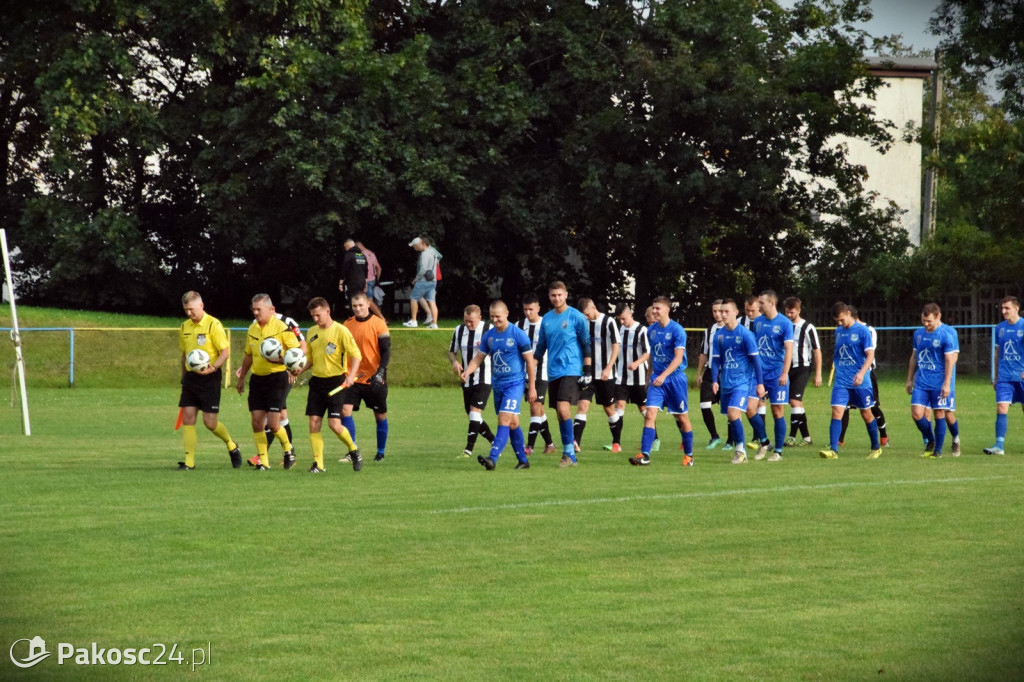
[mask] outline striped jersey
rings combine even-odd
[[[724,323],[715,323],[704,330],[701,346],[700,354],[705,356],[710,359],[712,353],[714,338],[715,334],[724,327]]]
[[[488,321],[481,321],[475,330],[471,330],[464,324],[457,326],[453,334],[449,352],[456,355],[463,367],[466,368],[479,349],[481,339],[485,331],[492,326]],[[490,356],[486,356],[477,371],[470,375],[463,385],[465,387],[472,387],[482,384],[491,385],[491,361]]]
[[[628,367],[649,351],[647,328],[635,321],[632,327],[622,327],[620,349],[616,370],[617,384],[625,386],[643,386],[647,384],[648,362],[641,363],[633,370],[629,370]]]
[[[535,323],[531,323],[529,319],[525,318],[515,324],[526,333],[531,343],[531,350],[535,352],[537,344],[541,319]],[[538,373],[536,377],[536,381],[548,381],[547,366],[543,358],[537,361],[537,367]]]
[[[816,329],[809,321],[802,319],[794,324],[794,344],[791,369],[814,367],[814,350],[820,350],[820,343]]]
[[[612,366],[612,370],[609,379],[614,381],[618,377],[616,365],[618,359],[616,350],[614,346],[622,343],[617,323],[614,318],[600,312],[595,320],[588,320],[590,337],[594,379],[600,379],[606,367]]]

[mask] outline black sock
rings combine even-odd
[[[843,414],[841,421],[842,424],[839,439],[840,443],[845,441],[845,435],[848,427],[850,410],[846,409]]]
[[[494,439],[494,435],[488,425],[484,420],[479,423],[479,434],[483,436],[488,442],[493,443]]]
[[[879,434],[881,438],[887,438],[885,417],[880,407],[877,404],[871,408],[872,413],[878,425]]]
[[[469,422],[467,436],[467,441],[465,450],[472,452],[479,432],[479,425],[482,423],[471,420]]]
[[[719,435],[717,431],[714,414],[712,408],[701,408],[702,417],[705,425],[712,439],[718,439]]]
[[[274,432],[271,431],[269,427],[265,427],[264,431],[266,438],[268,446],[272,444],[275,438]]]
[[[610,423],[609,426],[613,440],[613,443],[620,443],[623,426],[623,418],[619,417],[614,423]]]
[[[289,443],[293,443],[293,437],[291,428],[290,423],[285,425],[284,426],[288,437]]]
[[[539,431],[540,424],[531,420],[529,428],[527,445],[531,450],[534,447]]]
[[[550,431],[549,426],[547,419],[545,419],[540,425],[539,432],[544,441],[546,445],[552,445],[553,441]]]
[[[584,430],[586,426],[586,421],[574,420],[574,424],[573,428],[574,434],[574,439],[577,445],[581,445],[582,441],[582,437]]]

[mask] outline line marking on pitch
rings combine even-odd
[[[715,491],[594,498],[573,500],[554,500],[432,510],[430,514],[458,514],[491,511],[514,510],[561,506],[589,505],[664,500],[703,498],[743,495],[781,493],[799,491],[816,491],[860,487],[879,487],[958,483],[1000,480],[1011,478],[1008,476],[993,476],[989,477],[974,477],[908,480],[866,481],[843,482],[813,485],[794,485],[769,488],[756,488]]]

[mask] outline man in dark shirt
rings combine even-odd
[[[339,284],[339,290],[345,294],[346,303],[357,293],[364,293],[366,284],[368,271],[366,256],[356,246],[352,239],[346,239],[343,245],[345,252],[342,260]]]

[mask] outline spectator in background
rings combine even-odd
[[[366,259],[367,267],[367,280],[365,290],[368,300],[369,308],[372,313],[384,319],[380,306],[383,302],[383,291],[380,287],[382,269],[374,252],[369,249],[360,241],[356,239],[355,244],[356,248],[362,252]]]
[[[413,287],[410,297],[411,317],[403,326],[410,327],[418,327],[417,319],[420,301],[422,301],[428,316],[424,323],[428,328],[437,329],[436,280],[439,261],[441,257],[440,253],[432,247],[427,237],[416,237],[408,245],[419,252],[416,274],[411,282]]]
[[[346,306],[354,294],[365,291],[368,278],[368,272],[367,259],[364,253],[358,248],[351,238],[345,240],[343,246],[345,253],[342,260],[339,284],[339,290],[343,292]]]

